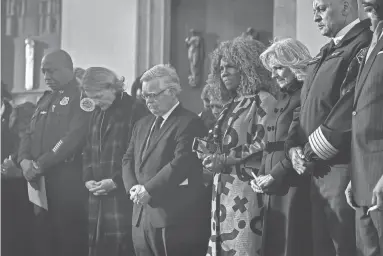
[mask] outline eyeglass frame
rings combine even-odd
[[[141,92],[141,98],[144,100],[152,99],[157,100],[159,96],[163,93],[168,89],[170,89],[170,87],[168,87],[162,90],[157,93],[149,93],[147,94],[142,91]]]

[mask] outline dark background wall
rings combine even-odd
[[[248,27],[252,27],[260,33],[260,40],[266,43],[272,38],[273,26],[273,1],[269,0],[173,0],[172,8],[171,51],[171,64],[176,68],[181,80],[183,90],[181,94],[181,102],[187,108],[197,113],[201,111],[203,106],[200,98],[201,88],[191,88],[188,84],[189,63],[187,57],[187,49],[185,43],[185,39],[188,35],[189,29],[194,29],[201,32],[204,39],[206,56],[205,55],[204,76],[203,81],[206,81],[210,64],[208,54],[215,48],[218,41],[225,41],[241,35]]]

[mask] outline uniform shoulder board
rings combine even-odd
[[[317,56],[311,59],[308,63],[308,65],[316,63],[320,60],[321,56],[322,55],[317,55]]]
[[[357,53],[356,57],[359,63],[360,64],[361,64],[367,53],[368,49],[368,47],[362,49]]]
[[[47,91],[44,91],[43,95],[40,97],[36,104],[39,104],[44,98],[52,93],[53,92],[49,90],[45,90]]]

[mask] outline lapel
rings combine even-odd
[[[145,152],[143,152],[145,144],[146,144],[146,139],[145,141],[144,146],[142,146],[141,150],[142,160],[140,166],[141,167],[145,162],[148,158],[148,157],[161,139],[164,135],[169,129],[171,127],[176,123],[178,110],[179,112],[181,108],[181,105],[178,105],[170,115],[161,128],[159,132],[159,134],[155,139],[150,145]],[[155,117],[154,117],[152,122],[150,123],[153,124]],[[148,128],[150,133],[150,129],[152,125]],[[149,132],[146,136],[146,138],[149,134]]]
[[[250,97],[252,98],[246,97],[245,97],[241,100],[239,102],[234,108],[231,113],[227,113],[230,115],[231,115],[228,120],[228,125],[224,132],[224,134],[222,138],[225,138],[228,132],[233,125],[236,120],[240,117],[243,112],[247,110],[256,99],[256,97],[260,97],[257,95],[255,96]]]
[[[355,92],[354,107],[359,97],[365,81],[374,62],[377,56],[377,53],[383,49],[383,38],[380,38],[378,42],[373,50],[370,55],[366,62],[361,68],[359,76],[357,82],[356,90]],[[366,60],[364,59],[363,63]]]
[[[123,119],[122,115],[125,113],[122,113],[121,103],[123,98],[123,93],[119,94],[118,93],[115,100],[112,104],[109,109],[107,109],[105,113],[110,111],[111,112],[105,132],[102,138],[102,144],[105,140],[105,139],[108,135],[114,126],[114,124],[115,124],[123,120]]]
[[[155,122],[155,117],[154,115],[150,115],[150,117],[148,120],[148,121],[147,125],[143,125],[145,126],[140,129],[140,136],[138,136],[138,142],[140,142],[139,156],[139,160],[140,164],[141,164],[143,157],[142,155],[149,135],[154,122]]]

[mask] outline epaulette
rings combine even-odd
[[[51,90],[47,90],[45,91],[44,91],[43,95],[40,97],[36,104],[37,106],[43,99],[43,98],[51,94],[53,92]]]
[[[367,53],[368,49],[368,47],[364,48],[362,48],[356,55],[356,57],[360,65],[362,63]]]

